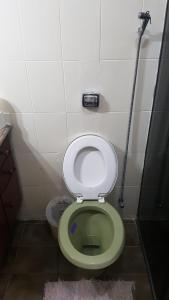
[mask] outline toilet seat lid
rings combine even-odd
[[[74,140],[68,147],[64,157],[63,168],[63,173],[65,182],[68,188],[72,194],[76,197],[81,197],[84,199],[89,200],[98,199],[99,197],[103,197],[111,192],[115,184],[117,179],[118,167],[118,163],[116,153],[114,147],[108,142],[101,137],[96,135],[84,135]]]

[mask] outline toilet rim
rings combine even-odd
[[[63,166],[63,177],[66,185],[69,191],[76,197],[82,197],[83,199],[90,200],[90,199],[94,200],[99,197],[103,195],[105,196],[109,194],[113,189],[116,183],[118,175],[118,161],[116,152],[113,144],[100,135],[94,134],[85,134],[75,138],[69,145],[66,150],[64,155]],[[97,184],[93,186],[89,186],[82,182],[78,180],[74,172],[74,168],[76,159],[78,154],[87,147],[92,147],[97,149],[102,154],[104,161],[106,171],[102,180]],[[80,144],[76,144],[79,139]],[[74,146],[73,151],[71,150]]]
[[[102,204],[97,202],[97,201],[86,201],[82,203],[84,204],[79,204],[75,202],[70,205],[65,211],[62,216],[59,225],[59,232],[58,237],[59,243],[61,250],[66,258],[75,265],[84,269],[94,270],[98,269],[102,269],[115,262],[122,252],[124,244],[124,227],[120,216],[114,207],[107,203]],[[91,209],[103,212],[106,215],[110,218],[113,224],[114,228],[114,235],[113,240],[110,247],[103,253],[95,256],[91,256],[83,254],[76,249],[73,245],[70,239],[69,234],[69,222],[71,217],[79,210],[86,210]]]

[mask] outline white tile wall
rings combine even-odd
[[[138,74],[137,85],[135,105],[135,110],[138,111],[142,110],[145,111],[151,111],[152,107],[154,93],[157,73],[159,60],[157,59],[152,59],[148,60],[146,59],[141,59],[139,65]]]
[[[63,56],[64,60],[96,60],[99,58],[100,36],[100,0],[70,0],[61,0],[61,28],[62,44]]]
[[[57,153],[42,153],[40,157],[39,162],[43,171],[43,183],[46,185],[55,185],[58,191],[61,191],[63,187],[62,167],[63,161],[63,160],[61,156],[56,154]]]
[[[152,23],[147,28],[142,45],[136,96],[132,124],[132,128],[127,169],[127,178],[125,184],[125,196],[126,208],[121,212],[124,218],[134,218],[137,210],[140,184],[144,160],[145,149],[151,112],[164,20],[166,0],[146,0],[91,0],[0,0],[0,108],[10,112],[13,129],[12,139],[23,191],[23,203],[20,214],[20,219],[44,218],[46,204],[53,198],[57,196],[70,195],[64,183],[62,175],[62,165],[64,152],[69,142],[76,137],[86,133],[93,133],[103,136],[114,144],[118,155],[119,165],[119,177],[115,189],[109,198],[117,208],[125,145],[130,103],[132,88],[139,22],[137,16],[142,9],[151,11]],[[100,108],[93,110],[88,110],[81,107],[81,97],[83,92],[98,92],[101,96]]]
[[[67,116],[67,123],[68,141],[69,143],[74,139],[78,137],[81,134],[88,134],[92,132],[93,134],[97,134],[98,126],[98,119],[96,118],[96,114],[91,114],[73,113],[69,113]]]
[[[39,162],[34,153],[26,153],[18,154],[16,151],[15,157],[17,164],[18,170],[20,177],[21,184],[26,187],[29,186],[38,186],[42,185],[43,181],[43,170]]]
[[[136,217],[137,213],[138,204],[139,198],[140,186],[126,186],[124,190],[124,194],[125,204],[126,204],[123,212],[123,217],[127,217],[129,219],[134,219]]]
[[[124,151],[125,147],[126,134],[127,132],[128,113],[113,113],[95,114],[93,117],[93,114],[72,113],[68,115],[67,119],[68,133],[68,137],[69,141],[70,141],[82,134],[87,134],[91,133],[100,135],[109,140],[115,145],[116,149],[123,151]]]
[[[140,153],[144,153],[146,149],[146,144],[148,133],[149,125],[151,114],[151,112],[149,111],[145,111],[141,112],[135,112],[133,115],[131,130],[131,135],[129,147],[129,152]]]
[[[65,113],[55,114],[49,114],[45,113],[47,114],[36,114],[35,116],[35,120],[37,136],[39,147],[40,152],[54,152],[61,153],[64,151],[67,144],[66,122],[66,115]]]
[[[144,58],[158,58],[160,53],[160,48],[164,23],[165,15],[165,9],[167,1],[167,0],[156,0],[144,0],[143,10],[144,9],[145,11],[149,11],[151,12],[152,20],[151,26],[146,30],[144,40],[142,52],[141,56]]]
[[[12,139],[14,147],[15,152],[18,154],[23,154],[33,152],[37,150],[38,148],[37,138],[36,136],[34,120],[33,114],[27,114],[21,113],[23,114],[11,114],[10,118],[13,126],[12,135]]]
[[[39,186],[33,186],[29,187],[23,187],[23,200],[22,205],[19,216],[22,219],[40,219],[44,218],[44,214],[46,206],[48,202],[47,200],[46,202],[45,192],[44,188]]]
[[[133,219],[136,217],[138,204],[139,198],[140,186],[126,186],[124,189],[125,208],[123,209],[119,209],[118,201],[119,195],[119,187],[115,188],[111,196],[110,204],[111,203],[118,209],[120,213],[123,218],[132,219]]]
[[[61,62],[28,62],[27,65],[30,90],[32,100],[35,113],[36,112],[65,112],[64,86],[63,71]]]
[[[1,0],[0,3],[0,55],[0,59],[18,60],[23,58],[23,48],[21,38],[20,30],[19,26],[19,22],[17,6],[17,0],[9,0],[3,1]]]
[[[142,9],[142,4],[143,6],[142,0],[114,0],[116,1],[108,0],[102,0],[101,3],[101,59],[128,59],[135,58],[136,49],[137,41],[137,33],[139,25],[138,14]]]
[[[32,111],[32,107],[28,86],[26,68],[24,62],[20,61],[0,61],[0,98],[4,99],[7,103],[8,109],[11,112],[30,112]]]
[[[91,62],[86,63],[78,62],[65,62],[64,65],[65,80],[66,98],[67,112],[85,112],[81,105],[81,97],[82,93],[91,91],[95,92],[99,92],[101,96],[101,104],[98,112],[106,112],[115,111],[119,112],[128,111],[129,107],[129,103],[131,98],[131,91],[133,78],[134,62],[130,60],[122,61],[111,61]]]
[[[61,55],[60,33],[59,10],[59,0],[18,0],[18,4],[20,17],[21,29],[23,39],[25,56],[25,60],[55,60],[60,59]]]

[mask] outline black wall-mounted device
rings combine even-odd
[[[95,108],[99,106],[99,94],[95,93],[86,93],[82,95],[82,103],[83,107],[90,108]]]

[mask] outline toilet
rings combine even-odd
[[[113,189],[117,180],[118,170],[118,161],[114,147],[107,141],[101,137],[96,135],[84,135],[74,140],[68,147],[64,157],[63,168],[63,172],[64,180],[69,190],[73,195],[75,199],[74,203],[67,207],[60,220],[58,231],[58,239],[60,248],[64,256],[74,265],[80,268],[90,270],[97,270],[102,269],[114,263],[122,253],[124,245],[124,227],[121,217],[113,206],[106,202],[106,197]]]

